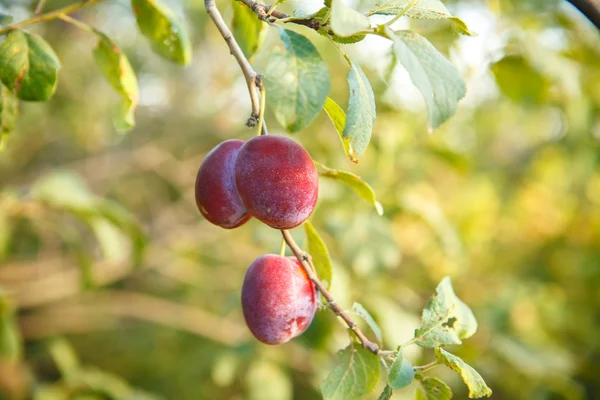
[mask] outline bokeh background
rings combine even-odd
[[[47,103],[22,103],[18,124],[0,157],[0,399],[95,399],[318,399],[318,384],[329,372],[336,350],[347,345],[347,333],[330,312],[320,312],[306,334],[286,345],[271,348],[252,339],[244,324],[240,306],[240,288],[246,268],[260,254],[279,251],[281,234],[254,221],[232,232],[211,225],[198,214],[193,198],[194,175],[205,154],[223,139],[250,137],[255,133],[244,126],[250,105],[240,71],[198,0],[169,2],[186,19],[194,41],[193,63],[183,69],[155,56],[137,29],[127,0],[109,0],[75,15],[110,35],[127,53],[139,77],[141,96],[136,128],[124,136],[113,129],[110,116],[118,98],[92,61],[95,37],[58,20],[31,28],[50,41],[63,63],[57,94]],[[446,22],[400,21],[398,27],[410,27],[430,39],[458,68],[468,84],[468,93],[455,117],[429,136],[423,101],[401,68],[392,71],[385,41],[374,38],[345,48],[364,68],[376,93],[378,112],[371,147],[356,166],[346,158],[334,128],[323,113],[310,127],[293,136],[321,163],[358,174],[372,185],[386,213],[380,218],[373,207],[336,182],[322,181],[319,204],[311,220],[326,242],[335,263],[333,293],[346,309],[356,300],[370,310],[383,329],[387,349],[407,341],[420,320],[420,312],[442,277],[451,275],[457,294],[472,307],[480,324],[478,333],[453,351],[479,370],[498,399],[600,399],[600,34],[565,1],[488,0],[446,2],[451,11],[466,21],[478,37],[459,37]],[[344,107],[347,101],[346,66],[332,47],[315,33],[298,28],[315,42],[330,64],[334,84],[330,95]],[[29,0],[2,0],[0,8],[22,20],[34,6]],[[457,399],[467,398],[465,387],[454,372],[440,368],[432,371],[450,383]],[[408,356],[415,364],[429,363],[434,355],[414,348]],[[285,11],[296,5],[310,12],[319,7],[318,1],[290,1]],[[415,395],[413,386],[396,392],[395,399],[410,399]],[[270,133],[285,134],[268,112]],[[231,18],[231,2],[218,1],[227,20]],[[49,0],[47,10],[66,5],[69,1]],[[298,228],[293,235],[302,244],[303,232]]]

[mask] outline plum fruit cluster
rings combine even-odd
[[[200,212],[209,222],[227,229],[239,227],[253,217],[275,229],[291,229],[302,224],[313,213],[318,197],[318,173],[310,156],[304,148],[290,139],[280,136],[267,135],[254,137],[246,142],[239,140],[226,140],[211,150],[202,163],[197,174],[195,189],[196,203]],[[311,323],[317,308],[315,287],[300,263],[296,258],[273,255],[263,255],[254,261],[247,271],[242,288],[242,307],[245,320],[250,330],[259,341],[268,344],[282,344],[303,333]]]

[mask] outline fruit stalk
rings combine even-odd
[[[285,230],[281,230],[284,239],[288,246],[304,268],[309,278],[327,301],[327,304],[331,310],[345,322],[349,329],[351,329],[361,343],[363,347],[370,351],[376,355],[379,353],[380,349],[377,343],[371,342],[360,329],[357,324],[337,303],[331,294],[327,290],[317,277],[315,271],[311,256],[300,248],[295,241],[289,231]]]

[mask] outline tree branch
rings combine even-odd
[[[582,13],[600,30],[600,0],[567,0]]]
[[[307,253],[302,251],[300,247],[297,245],[289,231],[285,230],[281,230],[282,234],[285,241],[296,257],[300,262],[305,270],[309,278],[327,301],[327,304],[332,311],[343,320],[346,324],[354,333],[361,343],[363,347],[367,349],[376,355],[379,353],[380,349],[378,345],[368,339],[360,329],[357,324],[337,303],[333,297],[319,280],[314,271],[314,267],[311,256]]]
[[[252,0],[239,0],[244,4],[252,10],[257,16],[257,17],[263,21],[272,23],[278,20],[285,20],[291,17],[286,14],[277,10],[273,10],[269,15],[270,6],[263,4],[257,2]],[[320,27],[320,22],[313,18],[308,19],[303,19],[287,21],[282,21],[285,23],[292,23],[301,25],[306,26],[311,29],[318,30]]]
[[[36,15],[29,19],[4,27],[0,29],[0,35],[3,35],[13,30],[19,29],[42,22],[58,19],[65,15],[72,13],[84,7],[92,5],[103,0],[81,0],[71,5],[58,9],[54,11],[43,14]]]
[[[227,26],[223,18],[216,5],[215,0],[204,0],[206,10],[229,47],[231,55],[235,58],[239,65],[246,80],[250,96],[252,109],[252,113],[247,123],[248,126],[254,126],[258,121],[260,113],[260,104],[259,87],[257,83],[258,74],[254,70],[250,63],[243,53],[240,47],[234,37],[231,31]],[[262,133],[266,135],[266,125],[262,124]]]

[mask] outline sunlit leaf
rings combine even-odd
[[[232,30],[234,35],[244,54],[248,59],[252,58],[259,48],[264,38],[267,26],[261,21],[251,9],[240,2],[234,1],[233,4],[233,15]]]
[[[2,84],[0,84],[0,149],[2,146],[2,142],[14,129],[19,110],[19,104],[17,99],[11,92],[11,91]]]
[[[344,128],[346,121],[346,117],[345,113],[341,107],[333,100],[329,97],[327,97],[324,107],[325,112],[326,112],[333,124],[339,136],[345,152],[352,162],[357,163],[358,161],[350,144],[350,138],[344,138],[343,135]]]
[[[122,51],[112,40],[98,31],[99,39],[97,46],[93,52],[94,59],[104,75],[113,87],[122,97],[122,103],[115,114],[114,121],[116,128],[122,130],[126,130],[131,128],[135,125],[134,112],[139,99],[139,90],[136,76],[126,56]]]
[[[152,48],[155,52],[163,57],[176,63],[185,65],[191,60],[191,44],[188,32],[182,20],[161,0],[132,0],[132,7],[136,16],[138,25],[142,33],[150,42]]]
[[[332,0],[330,22],[331,28],[335,34],[344,37],[352,36],[359,32],[366,30],[370,27],[369,19],[364,15],[344,4],[343,0]]]
[[[423,37],[411,31],[397,31],[389,36],[393,38],[393,53],[409,74],[413,83],[419,90],[423,96],[428,109],[428,123],[430,130],[438,128],[444,122],[456,113],[459,101],[466,95],[466,87],[465,83],[454,66],[439,53],[432,44]]]
[[[324,400],[347,400],[358,399],[372,392],[376,386],[380,376],[380,367],[378,357],[362,347],[351,345],[338,353],[335,367],[326,379],[320,385],[321,390]]]
[[[473,398],[490,397],[492,392],[479,373],[460,358],[440,348],[436,348],[434,349],[438,362],[446,365],[456,372],[459,373],[469,390],[469,397]]]
[[[307,251],[311,256],[316,269],[317,275],[322,283],[329,289],[332,282],[332,262],[327,248],[324,242],[310,222],[306,221],[304,225],[307,241]]]
[[[54,207],[73,211],[88,212],[94,212],[94,207],[98,204],[98,200],[89,190],[86,184],[79,175],[67,170],[57,170],[39,179],[32,188],[32,194],[33,198],[44,201]]]
[[[465,339],[473,335],[477,329],[477,323],[475,317],[469,307],[458,298],[455,294],[452,287],[450,277],[445,277],[438,286],[436,290],[437,293],[432,297],[423,311],[422,316],[422,325],[415,333],[416,343],[423,347],[434,347],[453,344],[461,344],[461,339]]]
[[[518,56],[507,56],[502,59],[491,66],[491,70],[502,93],[513,101],[528,104],[545,104],[549,95],[551,86],[550,81],[532,67],[530,63],[522,57]]]
[[[322,164],[315,161],[315,165],[318,167],[320,176],[336,180],[348,186],[356,192],[359,196],[373,205],[379,215],[383,215],[383,207],[377,200],[374,192],[370,185],[364,181],[358,176],[349,172],[332,169]]]
[[[403,388],[409,385],[414,380],[415,376],[415,372],[413,367],[411,363],[403,357],[401,351],[396,352],[396,357],[390,368],[388,376],[388,382],[391,387],[395,389]]]
[[[54,93],[57,85],[58,71],[61,65],[58,58],[48,43],[38,35],[19,30],[15,30],[9,33],[0,45],[0,79],[19,99],[29,101],[47,101]]]
[[[279,122],[290,132],[297,132],[310,124],[322,109],[330,89],[331,82],[327,65],[313,44],[305,37],[295,32],[285,29],[280,29],[280,38],[283,44],[272,50],[265,76],[265,83],[268,102]]]
[[[442,381],[437,378],[431,377],[425,377],[419,381],[420,385],[415,394],[416,400],[450,400],[452,396],[451,388]]]
[[[346,121],[343,132],[343,140],[351,148],[351,152],[357,160],[365,151],[370,141],[374,122],[376,118],[376,109],[373,91],[367,77],[358,65],[352,63],[352,66],[348,74],[347,78],[349,86],[349,97],[348,108],[346,114]]]
[[[418,0],[413,6],[409,8],[405,15],[412,18],[421,19],[447,19],[453,22],[457,31],[462,34],[473,36],[466,23],[459,18],[451,15],[448,10],[440,0]],[[404,11],[410,4],[412,0],[381,0],[376,3],[375,8],[370,11],[368,15],[380,14],[385,15],[396,15]]]
[[[369,312],[359,303],[355,302],[352,307],[352,312],[358,315],[367,322],[368,325],[375,335],[380,343],[382,342],[382,334],[381,329]]]

